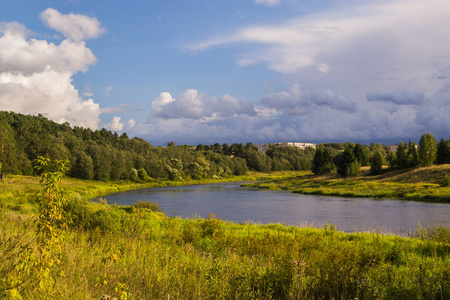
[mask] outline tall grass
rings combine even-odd
[[[104,205],[100,210],[111,212],[117,220],[117,226],[104,227],[88,221],[89,225],[73,227],[65,237],[61,267],[65,274],[55,279],[55,285],[50,294],[42,294],[30,279],[25,281],[14,289],[3,288],[0,292],[3,298],[7,295],[19,294],[25,299],[99,299],[102,294],[130,299],[229,299],[436,299],[450,298],[450,244],[445,239],[438,242],[423,233],[420,238],[408,238],[370,233],[344,234],[331,225],[323,229],[288,227],[278,224],[265,225],[237,224],[222,221],[212,216],[206,219],[181,219],[138,208],[128,209]],[[20,245],[27,245],[25,249],[34,249],[35,243],[32,232],[33,224],[30,218],[17,213],[2,211],[0,219],[0,259],[5,262],[0,269],[0,278],[13,278],[18,275],[15,268],[23,259],[4,250],[13,248],[20,253]]]

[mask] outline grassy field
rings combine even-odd
[[[343,178],[336,175],[315,176],[311,173],[293,178],[286,178],[271,180],[263,180],[262,182],[246,184],[248,186],[254,186],[266,189],[282,189],[291,190],[296,193],[337,196],[354,197],[391,198],[409,200],[450,203],[450,165],[441,165],[422,168],[392,171],[385,169],[383,174],[375,176],[369,176],[369,167],[362,168],[356,177]]]
[[[223,221],[214,217],[183,219],[168,216],[158,211],[157,203],[141,203],[134,206],[116,206],[87,200],[112,192],[134,188],[182,183],[152,182],[143,184],[125,183],[102,183],[68,179],[63,184],[68,192],[69,201],[65,209],[70,214],[72,221],[69,228],[60,232],[56,261],[45,268],[39,263],[42,255],[37,226],[37,209],[35,192],[40,189],[38,178],[11,176],[0,185],[0,299],[99,299],[104,294],[123,299],[450,299],[450,229],[443,227],[419,229],[409,237],[403,237],[373,233],[342,233],[330,223],[323,228],[289,227],[280,224],[258,225],[249,223],[239,224]],[[294,182],[310,176],[305,173],[280,173],[271,175],[251,174],[247,177],[233,178],[240,181],[269,179],[275,182]],[[419,173],[399,173],[393,177],[385,175],[392,182],[425,176]],[[341,180],[336,178],[324,178],[320,180]]]

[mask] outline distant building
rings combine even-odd
[[[273,145],[281,147],[291,146],[293,147],[297,147],[303,150],[304,150],[308,147],[310,147],[314,149],[316,149],[316,144],[312,143],[308,143],[290,142],[281,142],[272,144]],[[266,153],[266,152],[268,149],[270,144],[262,144],[258,145],[255,145],[258,149],[259,152]]]

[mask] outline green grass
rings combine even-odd
[[[25,299],[99,299],[102,294],[117,296],[126,291],[128,299],[236,299],[438,299],[450,297],[450,265],[448,229],[439,235],[439,240],[431,232],[428,236],[422,228],[418,238],[408,238],[370,233],[358,233],[348,234],[338,231],[332,226],[327,226],[323,229],[288,227],[278,224],[261,225],[228,223],[212,217],[205,219],[178,219],[144,209],[125,210],[114,206],[103,205],[101,209],[113,214],[117,220],[117,227],[111,226],[106,228],[96,227],[72,229],[66,232],[60,269],[64,272],[64,277],[54,274],[55,282],[51,290],[42,293],[34,283],[32,274],[25,276],[19,272],[24,247],[35,248],[32,219],[16,212],[4,211],[0,214],[0,258],[4,263],[0,268],[0,289],[2,278],[22,278],[25,282],[14,289],[0,291],[4,295],[20,294]]]
[[[98,299],[104,294],[125,299],[366,299],[450,299],[450,229],[446,227],[420,228],[408,238],[371,232],[347,234],[339,231],[330,223],[322,228],[285,226],[280,224],[257,225],[225,222],[211,215],[205,219],[194,217],[187,219],[167,216],[158,210],[155,203],[142,203],[135,206],[108,205],[102,200],[92,202],[87,200],[107,192],[140,187],[132,183],[101,183],[69,179],[64,183],[70,194],[69,204],[66,208],[73,220],[71,227],[62,236],[62,255],[60,264],[49,271],[55,281],[47,291],[40,290],[32,270],[33,258],[38,255],[36,238],[33,192],[38,189],[37,178],[12,176],[0,184],[0,198],[3,204],[0,210],[0,299]],[[251,174],[254,178],[273,177],[267,188],[287,188],[280,183],[287,182],[291,184],[304,180],[317,189],[323,183],[304,173],[281,173],[268,175]],[[370,181],[359,179],[355,182],[323,177],[329,190],[343,185],[348,189],[364,185],[370,187]],[[396,180],[386,180],[394,185],[409,174],[397,174]],[[163,185],[167,182],[153,182],[147,184]],[[19,203],[24,209],[14,209]]]
[[[336,175],[320,176],[314,176],[310,173],[294,178],[286,178],[271,180],[264,180],[261,182],[248,184],[245,186],[250,186],[259,187],[263,189],[283,189],[290,190],[296,193],[321,195],[353,197],[389,198],[420,201],[450,203],[450,187],[447,183],[450,173],[450,165],[436,166],[398,171],[386,171],[382,174],[377,176],[369,176],[369,172],[367,167],[361,169],[358,175],[354,177],[342,178]]]

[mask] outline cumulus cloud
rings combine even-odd
[[[121,121],[121,117],[114,117],[109,123],[105,125],[105,128],[109,129],[109,130],[117,132],[121,132],[123,130],[124,126],[124,124],[119,121]]]
[[[88,39],[97,38],[106,31],[100,26],[100,22],[96,18],[72,13],[65,15],[52,8],[48,8],[40,14],[42,21],[49,27],[61,33],[67,38],[77,42]]]
[[[74,125],[97,129],[100,122],[100,106],[91,99],[83,100],[72,83],[72,76],[79,71],[86,72],[89,66],[96,63],[96,58],[84,42],[76,38],[64,40],[58,45],[42,40],[30,38],[30,32],[23,24],[14,23],[0,23],[0,110],[13,111],[28,114],[41,114],[57,122],[68,122]],[[56,15],[57,11],[47,9],[46,14]],[[91,34],[85,34],[85,37],[94,36]],[[89,92],[86,96],[90,96]]]
[[[71,83],[71,78],[72,74],[69,72],[59,72],[52,70],[46,70],[46,71],[28,76],[18,73],[14,73],[6,72],[0,73],[0,110],[14,111],[26,114],[41,114],[59,123],[66,122],[76,125],[93,128],[97,128],[100,121],[99,116],[100,109],[98,104],[94,103],[92,99],[86,100],[82,100],[77,91]]]
[[[241,114],[254,115],[255,111],[253,105],[249,101],[226,95],[220,98],[207,98],[194,89],[188,89],[176,99],[173,99],[170,93],[166,92],[162,92],[151,104],[153,117],[165,119],[185,119],[204,120],[231,117]]]
[[[85,42],[77,43],[67,40],[62,41],[60,45],[55,45],[44,40],[28,39],[28,30],[22,25],[15,23],[3,23],[0,29],[0,68],[0,72],[19,72],[29,75],[35,73],[43,72],[50,67],[53,70],[61,72],[76,72],[81,71],[86,72],[89,65],[95,64],[97,60],[90,49],[86,47]]]
[[[125,128],[124,126],[125,131],[129,131],[130,130],[136,125],[136,121],[132,119],[129,119],[125,124]]]

